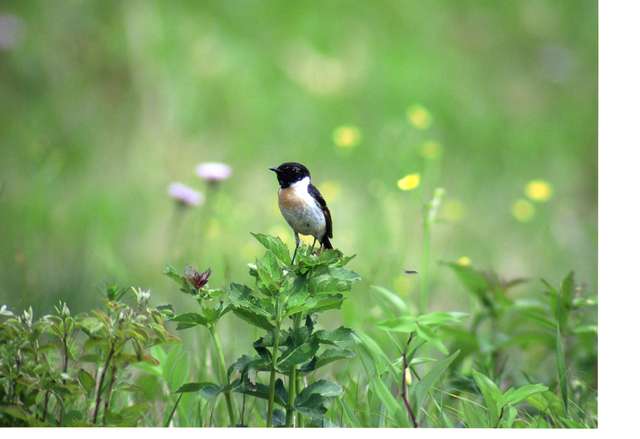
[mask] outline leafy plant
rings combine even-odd
[[[49,425],[68,426],[91,425],[136,425],[150,402],[143,402],[132,405],[118,401],[121,393],[136,392],[135,387],[127,387],[125,380],[130,365],[141,362],[153,364],[157,361],[149,353],[150,347],[177,341],[166,329],[165,322],[172,312],[168,307],[151,308],[149,291],[133,288],[121,288],[114,286],[106,289],[105,307],[88,313],[73,316],[65,303],[59,303],[54,313],[35,320],[31,308],[17,315],[3,307],[0,313],[0,373],[0,425],[44,426]],[[126,295],[136,296],[132,304],[124,301]]]
[[[165,272],[180,284],[182,290],[196,297],[201,307],[201,313],[185,313],[174,317],[179,329],[201,325],[213,332],[218,319],[229,312],[265,333],[253,343],[254,355],[244,354],[230,366],[220,383],[204,382],[186,384],[179,389],[179,393],[202,391],[207,388],[211,394],[236,392],[243,395],[243,408],[246,395],[266,401],[266,426],[280,425],[293,426],[302,424],[304,415],[314,425],[321,422],[331,400],[342,393],[342,388],[337,384],[322,379],[305,385],[306,378],[319,368],[341,359],[352,358],[355,354],[350,348],[353,341],[353,331],[343,327],[329,331],[316,328],[317,313],[340,308],[353,283],[359,280],[359,275],[344,267],[353,257],[344,257],[338,250],[326,250],[316,254],[308,247],[301,247],[293,264],[287,246],[278,238],[261,234],[253,234],[266,250],[264,256],[249,266],[249,273],[255,280],[255,287],[231,282],[227,290],[213,290],[194,285],[188,274],[180,275],[170,267]],[[263,372],[269,374],[268,383],[261,383],[257,375]],[[278,375],[287,376],[287,387]],[[240,426],[245,424],[241,415]]]

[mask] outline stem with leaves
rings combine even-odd
[[[94,409],[92,417],[92,423],[96,425],[100,404],[101,404],[102,390],[103,385],[105,376],[110,364],[112,358],[115,352],[115,343],[112,343],[106,360],[100,374],[96,389],[96,400]]]
[[[276,296],[275,310],[276,322],[276,326],[273,332],[273,336],[274,342],[273,341],[272,361],[269,386],[269,394],[267,414],[267,427],[271,427],[273,422],[273,409],[275,394],[276,370],[279,350],[280,328],[280,320],[279,297]]]
[[[117,369],[114,363],[111,368],[110,380],[105,400],[102,421],[104,427],[106,424],[106,420],[109,409],[110,408],[111,398],[113,391],[114,384],[116,379],[116,375]]]
[[[407,358],[407,352],[410,344],[415,334],[412,332],[409,337],[405,346],[404,350],[402,354],[402,377],[401,392],[401,396],[409,417],[411,421],[414,428],[418,427],[417,421],[414,413],[409,401],[408,395],[408,391],[407,374],[410,374],[409,366]]]
[[[288,383],[289,389],[288,396],[288,401],[286,411],[286,427],[294,427],[294,405],[295,399],[297,395],[296,389],[297,385],[297,368],[294,364],[290,369]],[[295,338],[297,336],[297,332],[300,326],[300,322],[301,318],[300,314],[296,314],[293,318],[293,333]]]

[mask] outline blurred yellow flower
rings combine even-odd
[[[553,189],[550,183],[543,180],[532,180],[528,182],[525,188],[525,193],[531,200],[539,202],[546,202],[552,197],[553,193]]]
[[[431,123],[431,115],[427,109],[423,106],[419,104],[414,104],[407,109],[407,117],[409,121],[415,128],[422,129],[427,129]]]
[[[331,203],[336,200],[341,191],[341,187],[340,187],[339,183],[329,180],[327,180],[319,185],[319,190],[325,199],[327,203]]]
[[[465,266],[466,267],[471,266],[472,262],[470,258],[466,256],[462,256],[457,260],[457,264],[461,266]]]
[[[421,152],[424,157],[430,160],[434,160],[440,158],[442,154],[442,147],[440,143],[435,141],[427,141],[422,146]]]
[[[395,292],[402,296],[406,296],[410,293],[412,286],[412,280],[409,276],[405,275],[398,275],[393,281],[393,287]]]
[[[397,181],[397,185],[400,190],[407,191],[415,189],[420,185],[420,174],[416,173],[412,173],[414,174],[409,174],[405,176]]]
[[[313,244],[314,238],[313,236],[307,235],[300,235],[301,244],[302,243],[303,243],[309,246],[310,246]],[[316,249],[318,245],[318,244],[316,241]]]
[[[464,204],[460,201],[456,199],[449,199],[444,202],[442,209],[442,217],[446,220],[452,222],[458,222],[464,218],[466,211]]]
[[[523,222],[527,222],[531,220],[535,213],[535,208],[533,204],[527,200],[523,199],[519,199],[514,202],[511,210],[513,215],[517,221]]]
[[[352,148],[356,146],[360,143],[361,137],[361,133],[358,127],[350,125],[344,125],[336,128],[333,133],[333,139],[335,143],[338,147],[348,149]]]

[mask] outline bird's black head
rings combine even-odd
[[[275,172],[276,174],[281,188],[286,188],[290,186],[290,185],[299,181],[306,177],[310,177],[309,170],[303,165],[299,163],[293,162],[287,162],[282,164],[276,168],[270,168],[270,170]]]

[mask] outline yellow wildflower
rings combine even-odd
[[[358,127],[349,125],[344,125],[336,128],[333,133],[333,138],[334,142],[338,147],[348,149],[352,148],[356,146],[360,143],[361,137],[361,133]]]
[[[400,275],[395,277],[393,281],[393,287],[396,293],[402,296],[406,296],[410,293],[412,285],[412,279],[405,275]]]
[[[527,200],[523,199],[519,199],[514,202],[511,210],[513,215],[517,221],[523,222],[527,222],[531,220],[535,213],[535,208],[533,204]]]
[[[466,256],[462,256],[457,260],[457,264],[461,266],[465,266],[466,267],[471,266],[472,262],[470,258]]]
[[[456,199],[450,199],[445,201],[442,208],[442,217],[446,220],[452,222],[458,222],[464,218],[466,211],[464,204],[460,201]]]
[[[422,129],[427,129],[431,123],[431,115],[427,109],[423,106],[419,104],[414,104],[407,109],[407,117],[409,121],[415,128]]]
[[[409,191],[417,188],[420,184],[420,174],[416,173],[412,173],[414,174],[409,174],[405,176],[397,181],[397,185],[399,189],[405,191]]]
[[[531,200],[539,202],[546,202],[552,197],[553,193],[553,189],[551,185],[547,182],[543,180],[532,180],[528,182],[525,188],[525,193]]]
[[[440,143],[435,141],[427,141],[422,146],[421,152],[424,157],[430,160],[435,160],[441,157],[442,153],[442,147]]]

